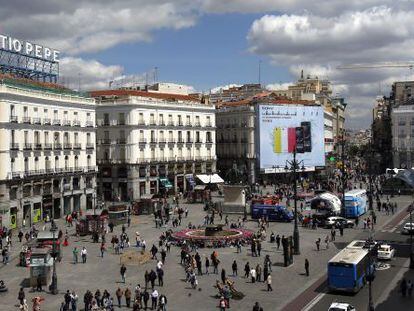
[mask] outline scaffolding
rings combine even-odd
[[[58,79],[59,73],[59,63],[56,61],[48,60],[41,58],[36,57],[22,54],[0,48],[0,73],[6,74],[10,74],[17,77],[29,79],[43,82],[56,83]]]

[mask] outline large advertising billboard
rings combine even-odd
[[[325,166],[324,139],[324,114],[323,107],[319,106],[287,105],[268,105],[264,104],[259,106],[258,116],[259,120],[259,129],[258,133],[259,137],[260,168],[266,172],[282,172],[288,161],[292,161],[293,157],[293,153],[296,149],[296,157],[298,161],[304,161],[300,164],[305,166],[306,170],[312,170],[315,166]]]

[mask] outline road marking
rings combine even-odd
[[[327,293],[321,293],[319,294],[306,305],[302,310],[303,311],[308,311],[312,309],[326,294]]]
[[[395,231],[405,222],[407,217],[409,216],[407,214],[394,228],[389,231],[391,233]]]

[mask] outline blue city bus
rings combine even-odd
[[[375,272],[374,264],[374,260],[369,258],[369,252],[367,249],[357,248],[345,248],[333,257],[328,263],[328,288],[332,291],[358,292],[366,283],[370,275],[373,277]]]
[[[253,219],[259,219],[263,217],[269,221],[274,221],[289,222],[293,220],[293,213],[286,208],[285,206],[277,205],[276,205],[255,204],[251,206],[251,215]]]
[[[345,193],[345,217],[348,218],[356,218],[366,213],[367,209],[367,195],[366,190],[362,189],[356,189]]]

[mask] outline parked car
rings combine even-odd
[[[379,259],[386,260],[390,260],[394,257],[395,253],[395,249],[390,246],[391,245],[385,244],[381,244],[383,245],[380,245],[377,251],[377,258]]]
[[[349,220],[345,218],[336,216],[331,216],[326,219],[324,224],[326,228],[330,228],[334,227],[338,228],[342,226],[343,226],[346,228],[353,228],[355,224],[352,220]]]
[[[402,230],[402,234],[409,234],[414,233],[414,223],[406,223],[403,228]]]
[[[356,311],[355,307],[347,303],[343,303],[336,302],[332,303],[328,310],[329,311]]]

